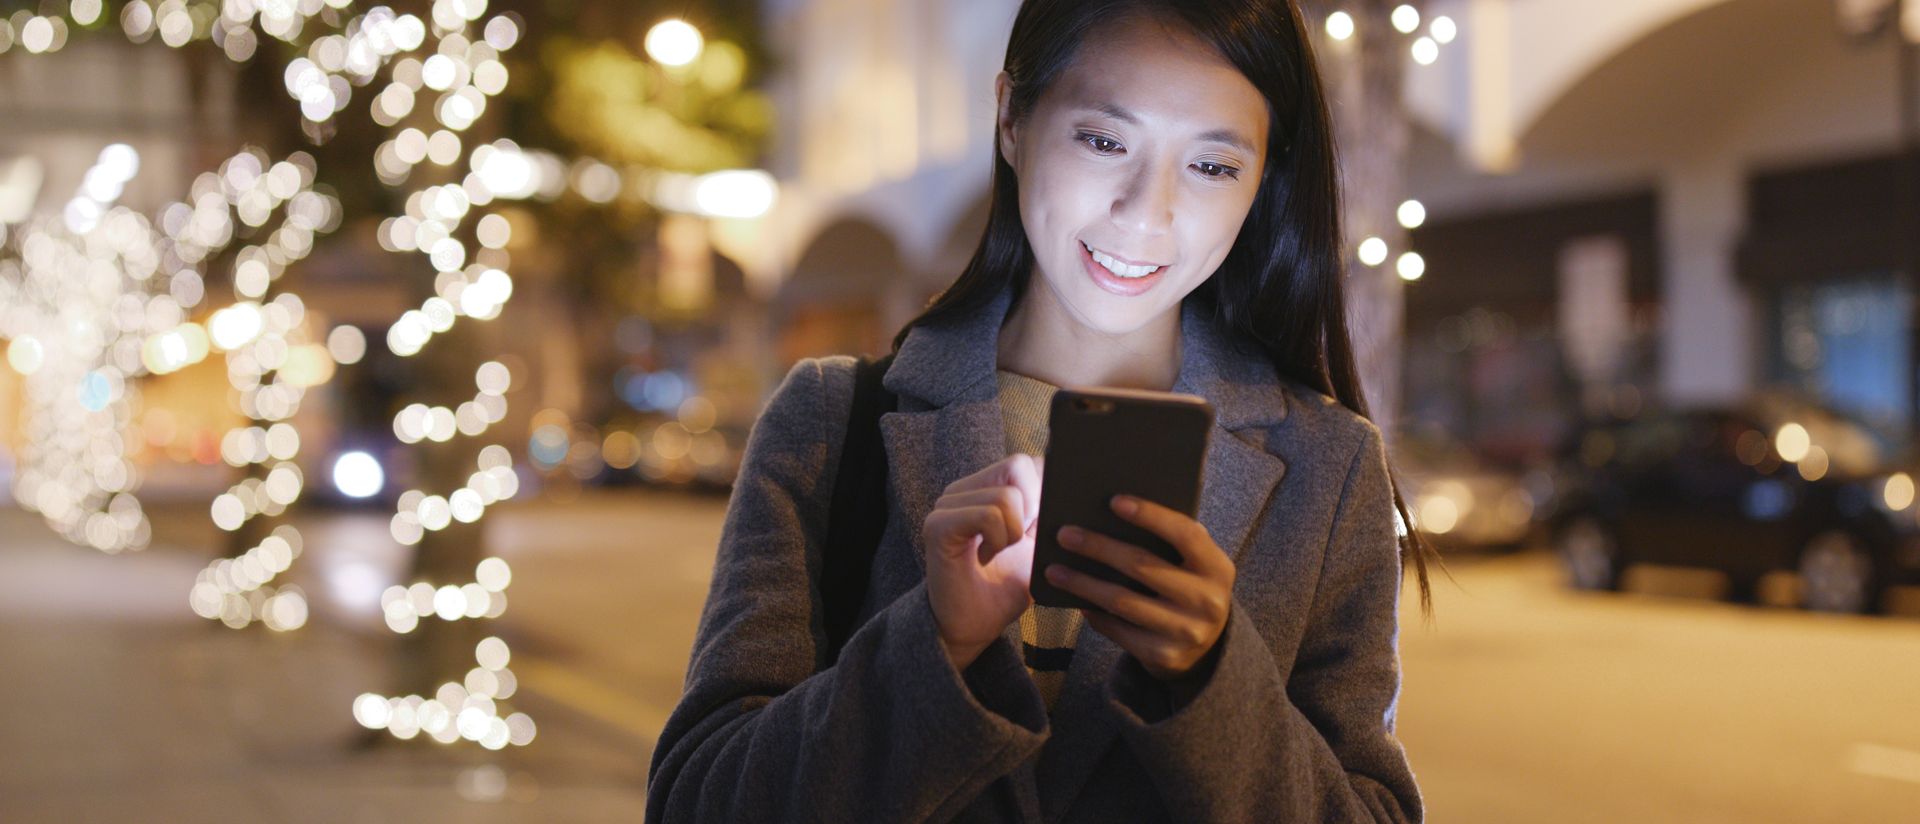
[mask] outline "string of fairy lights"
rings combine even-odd
[[[505,89],[509,74],[498,56],[519,41],[519,27],[510,16],[492,16],[474,38],[472,28],[486,14],[486,0],[436,0],[427,21],[380,6],[348,21],[343,33],[321,36],[287,66],[284,83],[308,122],[322,123],[346,108],[354,88],[373,85],[382,67],[388,67],[386,84],[370,98],[371,119],[394,134],[376,149],[373,172],[386,186],[404,186],[420,164],[451,168],[466,154],[470,170],[460,182],[423,186],[406,195],[404,214],[382,220],[379,232],[383,248],[421,254],[435,271],[434,295],[401,315],[387,330],[386,345],[397,356],[410,358],[463,317],[485,320],[497,317],[513,292],[506,249],[512,226],[501,214],[483,212],[493,200],[528,196],[529,161],[512,143],[479,144],[469,152],[461,135],[484,114],[489,99]],[[353,703],[353,715],[361,725],[407,739],[423,734],[445,744],[464,738],[491,749],[531,743],[537,728],[525,713],[503,713],[499,704],[516,690],[505,642],[490,636],[475,647],[475,666],[459,681],[444,682],[431,697],[362,694]],[[466,486],[445,496],[414,489],[401,493],[390,531],[402,545],[417,545],[427,531],[478,521],[490,504],[512,496],[519,486],[505,447],[495,444],[481,448],[480,466]],[[425,615],[447,620],[494,618],[504,613],[511,573],[504,559],[484,558],[468,584],[422,582],[389,588],[380,601],[388,628],[397,633],[411,633]],[[455,410],[419,403],[407,405],[395,418],[395,433],[406,443],[450,441],[456,432],[476,437],[505,417],[510,374],[503,364],[490,360],[477,370],[478,395]],[[402,124],[423,109],[436,127],[430,132]],[[471,251],[459,235],[469,222],[478,248]]]
[[[469,170],[458,183],[425,185],[407,194],[403,214],[383,219],[378,234],[383,248],[422,255],[435,271],[434,294],[400,316],[388,329],[385,343],[396,356],[411,358],[464,317],[480,321],[496,318],[513,292],[506,247],[513,229],[504,215],[484,210],[490,203],[533,195],[534,163],[509,140],[467,146],[462,134],[484,114],[489,99],[505,90],[509,75],[498,55],[519,42],[519,26],[511,17],[492,16],[473,38],[472,28],[486,13],[486,0],[438,0],[432,4],[430,26],[409,15],[370,9],[363,23],[331,46],[289,66],[286,85],[310,120],[323,120],[341,108],[343,72],[365,85],[372,75],[356,54],[393,58],[387,84],[371,98],[371,119],[394,134],[376,149],[373,172],[387,186],[403,186],[421,164],[454,169],[464,152]],[[537,728],[524,712],[503,713],[500,704],[517,690],[506,643],[490,636],[475,646],[475,664],[461,680],[442,683],[431,697],[361,694],[352,709],[358,723],[406,739],[424,735],[446,744],[463,738],[493,750],[532,742]],[[480,449],[479,466],[465,486],[444,496],[413,488],[401,493],[389,530],[402,545],[418,545],[426,532],[478,521],[492,503],[512,497],[519,487],[506,447],[492,443]],[[503,559],[489,556],[477,565],[472,583],[418,582],[384,591],[380,604],[390,631],[414,632],[423,616],[449,621],[498,617],[504,613],[511,570]],[[404,443],[449,442],[456,434],[477,437],[505,417],[512,376],[505,364],[490,360],[476,369],[476,397],[453,408],[412,403],[394,417],[394,432]],[[428,101],[433,131],[402,125]],[[461,237],[462,226],[471,226],[474,249]]]
[[[195,179],[192,213],[173,212],[187,228],[195,221],[232,226],[234,219],[258,232],[281,210],[282,222],[260,243],[244,246],[235,254],[231,281],[237,302],[212,314],[206,331],[214,346],[223,352],[228,381],[246,424],[232,428],[221,439],[221,458],[234,468],[259,468],[260,477],[250,476],[214,498],[209,513],[217,528],[233,533],[254,517],[278,517],[301,496],[306,481],[295,459],[301,447],[298,430],[291,424],[308,388],[331,379],[335,360],[324,345],[308,340],[305,306],[295,293],[284,291],[267,300],[269,290],[288,267],[310,254],[315,233],[336,229],[340,220],[338,201],[310,190],[318,171],[310,157],[300,152],[285,161],[270,163],[263,152],[248,149],[228,159],[218,170]],[[288,570],[303,548],[302,536],[292,524],[280,524],[258,544],[232,559],[218,559],[199,572],[188,599],[195,613],[238,629],[258,621],[279,632],[304,626],[309,612],[304,593],[295,585],[271,586],[274,577]]]
[[[138,170],[138,152],[123,143],[107,146],[57,220],[43,217],[22,224],[19,261],[4,261],[0,290],[8,293],[0,332],[10,337],[10,360],[29,380],[26,437],[14,496],[70,539],[109,552],[143,548],[152,535],[135,495],[139,482],[126,433],[138,401],[137,378],[174,372],[206,357],[211,348],[226,352],[232,374],[251,376],[238,399],[251,416],[279,420],[290,415],[304,389],[330,377],[332,364],[321,349],[301,342],[304,309],[296,295],[284,294],[268,305],[241,303],[217,313],[206,327],[184,318],[205,297],[204,281],[196,268],[230,244],[236,233],[232,205],[246,230],[260,229],[273,209],[285,205],[285,221],[261,244],[245,247],[238,257],[241,271],[258,270],[256,297],[283,266],[307,254],[314,234],[337,225],[337,202],[311,190],[311,158],[301,155],[273,167],[270,184],[257,150],[249,149],[228,160],[221,173],[196,178],[189,202],[170,204],[155,222],[113,203]],[[266,483],[241,488],[253,511],[283,506],[297,496],[300,476],[289,461],[299,442],[290,425],[260,431],[258,460],[278,459]],[[229,455],[242,451],[239,437],[228,433]],[[287,604],[280,614],[304,613],[304,604]],[[246,193],[222,183],[246,178]],[[277,373],[269,384],[258,380],[267,369]]]
[[[304,489],[298,430],[291,424],[306,388],[330,378],[335,364],[357,362],[367,345],[356,327],[338,326],[323,343],[307,343],[304,304],[290,291],[267,297],[282,271],[311,252],[314,235],[339,226],[338,201],[309,189],[318,170],[304,152],[273,164],[258,150],[243,151],[195,180],[189,198],[161,211],[159,231],[137,212],[110,205],[138,165],[131,147],[110,146],[60,219],[36,218],[22,227],[20,261],[0,259],[0,332],[9,338],[8,361],[28,379],[27,440],[14,493],[69,538],[111,551],[145,546],[152,531],[133,493],[138,481],[123,438],[136,392],[130,378],[175,371],[220,350],[245,423],[222,436],[219,456],[229,465],[256,471],[213,499],[209,512],[217,528],[236,532],[253,518],[282,515]],[[120,28],[136,44],[156,38],[174,49],[208,39],[235,63],[252,59],[263,36],[306,47],[285,68],[284,81],[310,136],[371,86],[370,119],[393,134],[375,153],[373,172],[385,186],[403,187],[419,164],[452,168],[465,156],[469,170],[459,182],[421,187],[407,195],[404,213],[381,221],[379,239],[387,251],[420,253],[435,270],[434,296],[398,317],[385,339],[397,356],[412,357],[463,317],[492,320],[513,294],[507,252],[512,224],[487,204],[535,195],[555,179],[559,159],[502,141],[472,145],[463,136],[509,81],[500,54],[518,43],[521,28],[512,15],[486,16],[487,0],[434,0],[426,20],[381,5],[351,14],[352,0],[134,0],[120,8]],[[361,694],[351,708],[357,722],[404,739],[424,735],[447,744],[464,738],[491,749],[528,744],[537,732],[531,717],[499,706],[517,690],[506,643],[490,636],[476,646],[474,668],[425,697]],[[304,548],[299,530],[284,523],[239,556],[215,561],[199,573],[187,599],[196,613],[239,629],[257,621],[277,631],[304,626],[308,607],[298,587],[274,585]],[[485,445],[467,485],[444,496],[411,489],[400,496],[391,532],[405,546],[455,520],[470,524],[519,488],[506,447]],[[500,617],[511,572],[504,559],[482,559],[471,583],[416,583],[387,590],[381,604],[392,632],[410,633],[424,617],[454,620]],[[395,431],[406,444],[480,435],[506,415],[507,366],[490,360],[476,370],[477,395],[454,410],[416,402],[395,417]],[[18,46],[33,55],[60,50],[72,31],[95,25],[105,11],[100,0],[72,0],[68,16],[22,12],[0,20],[0,54]],[[238,234],[259,235],[278,210],[282,225],[235,254],[231,281],[237,300],[201,325],[183,319],[206,292],[196,266],[225,249]],[[460,238],[469,223],[475,249]]]
[[[125,435],[139,396],[133,379],[144,373],[147,335],[174,330],[200,295],[197,279],[174,278],[172,293],[155,294],[156,285],[167,283],[153,225],[142,215],[114,204],[139,167],[139,155],[130,145],[114,144],[103,148],[78,191],[58,216],[37,215],[15,227],[18,258],[0,258],[0,333],[9,339],[8,363],[26,378],[22,441],[13,493],[22,506],[37,513],[68,540],[111,553],[145,548],[152,528],[135,494],[140,481]]]

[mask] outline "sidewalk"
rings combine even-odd
[[[560,678],[526,678],[513,704],[536,718],[540,733],[531,746],[492,752],[466,742],[444,746],[422,739],[354,746],[365,737],[349,713],[355,695],[384,688],[390,635],[355,633],[329,623],[320,611],[305,629],[281,635],[256,626],[240,632],[199,619],[187,609],[186,592],[208,555],[164,543],[138,554],[113,557],[61,543],[32,513],[0,507],[0,822],[176,821],[377,822],[631,821],[641,817],[650,740],[554,697],[540,682],[570,683]]]

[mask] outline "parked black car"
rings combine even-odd
[[[1642,563],[1708,568],[1727,574],[1735,600],[1755,600],[1761,577],[1773,571],[1797,572],[1804,606],[1813,610],[1868,613],[1884,607],[1889,586],[1920,582],[1920,507],[1915,507],[1915,475],[1907,461],[1895,461],[1868,428],[1809,401],[1771,394],[1734,406],[1652,414],[1633,419],[1590,424],[1577,431],[1560,455],[1560,498],[1549,529],[1574,587],[1617,590],[1626,567]]]

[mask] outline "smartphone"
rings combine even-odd
[[[1108,566],[1058,546],[1057,533],[1062,526],[1071,525],[1142,547],[1178,565],[1183,560],[1176,548],[1149,531],[1125,521],[1110,508],[1115,494],[1129,494],[1193,516],[1197,512],[1213,409],[1203,398],[1192,395],[1122,389],[1063,389],[1056,391],[1050,407],[1049,431],[1030,591],[1037,603],[1055,607],[1099,609],[1093,603],[1052,585],[1043,574],[1048,564],[1058,563],[1155,597],[1152,589]]]

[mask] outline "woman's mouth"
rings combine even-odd
[[[1123,296],[1136,296],[1152,288],[1166,269],[1166,265],[1132,264],[1080,242],[1082,265],[1097,285],[1109,292]]]

